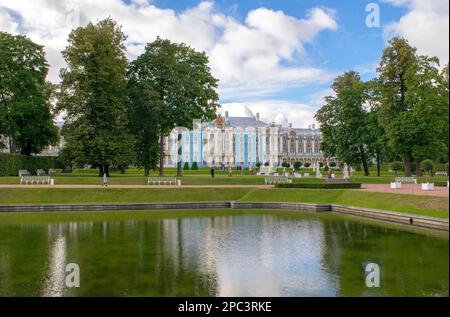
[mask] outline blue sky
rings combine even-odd
[[[49,80],[59,82],[58,70],[66,65],[60,53],[67,43],[67,37],[71,29],[109,16],[118,21],[127,35],[127,55],[130,60],[142,53],[145,44],[160,36],[176,42],[184,42],[199,50],[205,50],[209,56],[212,72],[220,80],[219,89],[223,111],[227,110],[236,115],[246,115],[259,112],[266,121],[303,126],[314,122],[314,113],[322,103],[323,96],[331,93],[330,86],[333,78],[347,70],[357,70],[365,80],[376,76],[375,69],[387,41],[393,36],[403,36],[423,54],[439,56],[443,63],[448,63],[448,42],[449,4],[447,0],[383,0],[375,1],[353,0],[240,0],[232,1],[218,0],[212,1],[184,0],[14,0],[0,0],[0,30],[12,33],[22,33],[46,47],[47,57],[51,66]],[[380,9],[380,27],[372,28],[366,27],[366,6],[370,3],[376,3]]]

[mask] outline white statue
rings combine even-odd
[[[316,178],[321,178],[322,176],[321,172],[320,171],[320,164],[318,163],[316,163]]]
[[[349,169],[347,163],[344,164],[344,168],[343,175],[344,179],[346,179],[350,177],[349,174]]]

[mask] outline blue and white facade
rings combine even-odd
[[[259,114],[253,117],[229,117],[227,112],[224,117],[220,117],[212,122],[204,122],[196,121],[192,130],[182,128],[174,129],[165,141],[165,166],[176,166],[178,159],[178,133],[182,133],[181,146],[181,161],[183,165],[187,161],[191,166],[195,161],[199,167],[206,166],[227,166],[249,168],[255,167],[257,162],[274,166],[278,166],[285,162],[292,164],[296,161],[308,162],[314,164],[319,161],[323,161],[323,156],[320,147],[320,131],[313,126],[306,129],[285,128],[274,123],[268,124],[259,119]]]

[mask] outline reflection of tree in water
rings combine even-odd
[[[339,221],[324,220],[324,225],[326,236],[327,246],[324,258],[324,262],[332,274],[338,278],[338,296],[397,296],[448,295],[449,282],[448,277],[448,240],[429,235],[416,233],[395,229],[390,229],[380,226],[345,220]],[[368,289],[365,285],[365,276],[364,271],[365,265],[370,262],[379,263],[381,270],[381,287]]]
[[[45,278],[46,267],[48,263],[49,246],[49,242],[47,238],[47,231],[45,226],[35,226],[9,225],[0,227],[0,296],[41,296],[40,291]]]

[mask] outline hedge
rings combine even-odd
[[[306,183],[294,183],[290,184],[276,184],[276,188],[293,188],[314,189],[357,189],[361,188],[361,184],[359,183]]]
[[[28,170],[32,174],[36,174],[36,169],[43,169],[48,172],[48,168],[61,168],[61,164],[58,159],[58,157],[40,156],[27,156],[18,154],[14,154],[0,153],[0,176],[18,176],[18,170]]]

